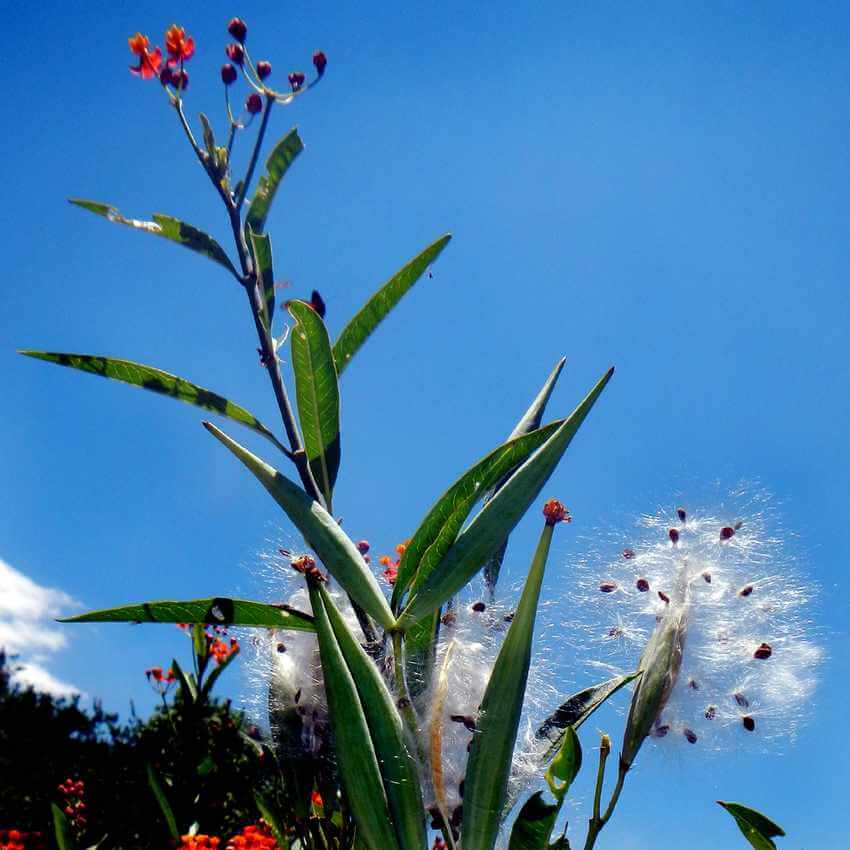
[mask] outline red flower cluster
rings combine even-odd
[[[231,638],[229,643],[224,640],[208,635],[207,636],[208,650],[218,665],[221,664],[240,651],[238,642],[235,638]]]
[[[553,526],[560,522],[565,522],[570,523],[572,520],[569,514],[569,510],[557,499],[550,499],[545,504],[543,508],[543,514],[547,525]]]
[[[205,834],[196,834],[194,835],[186,834],[181,836],[178,850],[213,850],[219,846],[221,839],[217,836],[209,836]]]
[[[149,38],[138,32],[127,40],[131,52],[138,57],[138,65],[130,67],[131,73],[144,79],[159,77],[163,85],[170,85],[179,90],[185,89],[188,85],[188,74],[183,67],[184,63],[193,57],[195,50],[194,38],[186,35],[185,29],[174,23],[166,32],[164,37],[168,58],[165,66],[162,70],[162,51],[158,46],[151,48]]]
[[[226,850],[279,850],[278,846],[270,828],[263,821],[258,824],[244,827],[241,833],[233,837],[226,845]]]
[[[14,829],[0,829],[0,850],[43,850],[46,846],[44,835],[40,832],[30,832]]]
[[[145,675],[153,690],[161,695],[166,694],[175,680],[174,673],[170,667],[165,673],[161,667],[154,667],[145,670]]]
[[[86,806],[84,799],[85,786],[82,780],[75,780],[68,778],[56,788],[62,797],[60,807],[75,829],[82,831],[86,825]]]
[[[398,569],[400,565],[402,557],[410,541],[406,540],[395,547],[397,555],[395,560],[390,556],[384,555],[379,558],[379,563],[386,568],[380,573],[384,579],[389,585],[394,585],[397,579]]]

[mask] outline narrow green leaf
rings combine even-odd
[[[53,820],[54,834],[59,850],[76,850],[75,843],[73,839],[70,824],[66,815],[56,804],[51,804],[51,808]]]
[[[270,237],[266,234],[256,233],[248,227],[247,231],[254,261],[259,289],[262,294],[264,309],[263,320],[267,330],[271,329],[274,317],[275,301],[275,294],[272,247]]]
[[[612,368],[600,380],[575,410],[546,441],[537,452],[525,461],[506,483],[473,519],[411,598],[399,619],[399,627],[406,627],[437,608],[466,584],[504,541],[538,495],[613,373]],[[523,439],[527,439],[538,432],[533,432]]]
[[[296,323],[291,333],[292,366],[294,373],[299,416],[305,449],[313,475],[324,497],[329,510],[332,503],[332,494],[340,463],[341,454],[340,437],[340,401],[336,370],[326,327],[317,312],[303,301],[293,300],[286,307]]]
[[[278,503],[333,576],[353,599],[371,616],[385,628],[391,628],[395,622],[392,612],[375,578],[351,539],[347,536],[329,513],[317,502],[313,500],[299,487],[273,468],[247,450],[210,423],[204,423],[205,427],[237,457],[255,476]]]
[[[192,673],[186,674],[176,659],[172,660],[171,668],[179,684],[180,688],[184,691],[183,698],[190,704],[196,703],[198,699],[198,692],[196,680]]]
[[[540,428],[544,412],[567,358],[562,357],[555,366],[542,387],[509,436],[508,441],[515,439]],[[496,585],[508,544],[507,538],[503,543],[488,559],[483,568],[485,584],[492,596],[495,592]],[[484,496],[484,503],[488,502],[508,479],[516,467],[514,467]]]
[[[365,714],[382,777],[392,819],[402,850],[422,850],[426,837],[423,801],[414,759],[407,745],[403,723],[394,701],[374,661],[368,656],[352,633],[324,588],[320,588],[325,611],[342,655],[353,679]]]
[[[536,739],[549,741],[551,745],[540,760],[544,762],[548,761],[560,747],[566,728],[577,729],[611,696],[638,676],[640,672],[636,672],[615,677],[582,690],[567,698],[539,727],[535,733]]]
[[[173,217],[157,213],[153,214],[152,221],[125,218],[114,206],[84,199],[70,198],[70,203],[101,216],[112,222],[117,223],[164,238],[188,248],[216,262],[239,279],[239,275],[223,248],[209,235],[193,226]]]
[[[500,649],[483,697],[470,750],[465,781],[462,834],[463,850],[492,850],[498,834],[502,811],[507,795],[508,782],[527,680],[537,608],[554,526],[546,524],[543,529],[516,612]]]
[[[134,386],[187,403],[226,417],[247,427],[262,435],[282,451],[286,451],[271,431],[246,409],[220,395],[179,377],[156,368],[128,360],[85,354],[50,352],[34,350],[20,350],[20,354]]]
[[[435,260],[451,239],[451,234],[445,234],[412,259],[375,292],[344,328],[333,347],[333,354],[338,374],[342,373],[354,355],[380,323]]]
[[[422,585],[456,540],[472,508],[503,475],[524,461],[553,435],[565,421],[558,420],[532,433],[500,445],[466,471],[433,505],[410,540],[402,556],[393,592],[393,604],[397,610],[407,589],[413,592]]]
[[[304,148],[296,128],[292,128],[273,148],[266,162],[266,174],[260,177],[246,217],[246,225],[257,234],[265,231],[266,220],[278,188],[286,172],[296,157]]]
[[[112,622],[193,623],[223,625],[249,626],[307,631],[314,631],[313,617],[284,605],[275,605],[253,601],[221,597],[200,599],[182,601],[168,600],[147,602],[94,611],[61,619],[60,622]]]
[[[342,784],[353,816],[364,841],[371,850],[397,850],[399,845],[393,830],[387,799],[370,730],[357,688],[334,633],[325,606],[325,598],[313,581],[309,583],[311,605],[315,617],[324,682]]]
[[[148,763],[147,768],[147,775],[148,783],[154,795],[166,822],[170,836],[175,840],[179,840],[180,834],[174,813],[169,803],[160,779],[152,766]]]
[[[562,738],[562,742],[555,757],[546,772],[545,777],[553,793],[557,798],[562,800],[578,774],[582,763],[582,753],[580,743],[574,727],[568,726]]]
[[[772,820],[758,811],[738,803],[731,802],[717,801],[719,805],[731,814],[743,835],[755,850],[776,850],[776,845],[772,838],[785,836],[784,830]]]
[[[286,829],[279,817],[277,812],[268,798],[259,792],[255,792],[255,802],[262,818],[266,821],[271,829],[279,847],[282,848],[289,846],[289,842],[286,836]]]

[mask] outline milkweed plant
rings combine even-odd
[[[266,693],[269,735],[258,747],[280,767],[284,793],[276,799],[256,797],[265,826],[250,841],[296,850],[359,848],[366,850],[536,850],[594,846],[614,811],[632,766],[647,742],[703,746],[786,733],[790,706],[807,700],[815,687],[820,651],[812,640],[804,609],[810,593],[787,561],[763,511],[752,515],[677,507],[643,519],[639,532],[570,566],[570,602],[584,631],[555,623],[554,640],[583,642],[599,673],[563,692],[536,686],[531,661],[541,590],[553,535],[571,516],[563,504],[542,491],[614,373],[608,368],[571,413],[544,423],[544,413],[565,361],[558,361],[507,438],[460,475],[434,503],[396,553],[373,564],[368,541],[351,539],[335,517],[334,489],[342,459],[340,387],[360,348],[447,247],[451,235],[441,235],[387,280],[331,341],[321,294],[278,304],[268,217],[282,182],[304,147],[296,129],[286,132],[259,165],[273,114],[314,89],[326,75],[327,57],[320,50],[312,56],[313,74],[291,71],[282,87],[274,87],[271,62],[250,57],[245,21],[232,19],[221,74],[225,104],[223,144],[203,113],[195,129],[185,113],[194,40],[175,24],[165,34],[165,53],[139,32],[129,39],[133,75],[158,85],[223,208],[234,241],[230,252],[204,231],[167,214],[132,219],[107,203],[73,198],[70,202],[109,221],[181,244],[216,264],[244,291],[260,364],[267,373],[281,421],[267,426],[239,403],[157,367],[105,356],[25,350],[28,356],[136,386],[194,405],[266,438],[269,452],[260,458],[212,421],[203,426],[267,491],[298,533],[298,543],[273,554],[270,562],[281,582],[273,603],[225,597],[126,605],[70,617],[71,621],[189,623],[195,629],[248,628]],[[583,762],[578,731],[599,706],[622,689],[632,692],[615,768],[609,769],[612,739],[604,733],[597,744],[595,795],[583,838],[558,815]],[[518,600],[500,597],[498,580],[509,535],[530,509],[542,527]],[[782,831],[772,820],[741,804],[722,802],[754,848],[771,848]],[[245,138],[250,150],[244,174],[234,173],[232,151]],[[157,782],[157,796],[166,807],[167,789]],[[184,846],[207,846],[189,835]]]

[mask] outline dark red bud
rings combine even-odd
[[[326,314],[326,305],[321,295],[317,290],[313,290],[311,294],[311,299],[309,303],[313,310],[322,318],[324,318]]]
[[[636,555],[633,549],[627,548],[623,550],[622,555],[624,559],[628,560],[635,559]]]
[[[232,43],[226,46],[226,54],[231,61],[240,66],[243,64],[244,56],[244,50],[241,44]]]
[[[246,100],[245,107],[248,112],[252,114],[256,114],[260,112],[262,108],[262,100],[259,94],[255,93],[251,93]]]
[[[232,18],[228,25],[227,29],[230,35],[237,41],[243,43],[247,35],[247,25],[241,18]]]
[[[687,515],[686,511],[683,507],[679,507],[676,512],[678,517],[681,522],[685,523]]]
[[[636,587],[638,591],[643,592],[647,592],[650,587],[649,581],[645,578],[642,577],[637,579],[636,583]]]
[[[189,81],[188,72],[184,69],[180,69],[173,72],[171,84],[178,90],[184,90],[188,87]]]
[[[160,80],[163,86],[167,85],[172,84],[173,80],[174,74],[172,70],[169,66],[165,66],[160,74]]]
[[[754,658],[761,660],[765,660],[771,657],[772,653],[772,649],[770,645],[766,643],[762,643],[754,652]]]
[[[720,534],[720,540],[725,541],[729,540],[735,533],[735,529],[731,526],[726,526],[721,529]]]
[[[679,531],[675,528],[670,528],[668,531],[668,535],[670,540],[674,545],[678,543],[680,535]]]
[[[258,62],[256,66],[257,76],[262,80],[266,78],[270,75],[272,71],[272,67],[270,62],[263,60]]]
[[[683,728],[683,734],[687,741],[692,744],[696,743],[698,739],[696,733],[692,730],[688,728]]]
[[[237,79],[237,71],[234,65],[230,63],[225,63],[221,69],[221,76],[222,82],[226,85],[230,85]]]
[[[302,86],[306,78],[304,72],[291,72],[288,76],[288,80],[293,91],[298,91]]]
[[[315,68],[319,76],[320,76],[324,73],[327,63],[326,55],[321,51],[316,51],[313,56],[312,60]]]
[[[599,586],[599,590],[604,593],[610,593],[616,590],[617,586],[616,582],[612,581],[602,581]]]
[[[568,516],[569,512],[566,508],[563,503],[556,499],[550,499],[544,505],[542,511],[547,525],[552,526],[564,521],[569,521]]]
[[[359,552],[364,555],[369,552],[370,548],[370,543],[364,539],[357,542],[356,545]]]
[[[747,715],[742,717],[742,723],[745,729],[750,732],[754,731],[755,727],[755,719],[751,716]]]

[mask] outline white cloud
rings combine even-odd
[[[68,643],[68,633],[51,621],[70,607],[78,605],[74,599],[60,590],[42,586],[0,559],[0,647],[9,655],[15,655],[13,679],[22,685],[59,696],[67,696],[81,692],[78,688],[55,677],[45,666],[54,654],[65,648]]]

